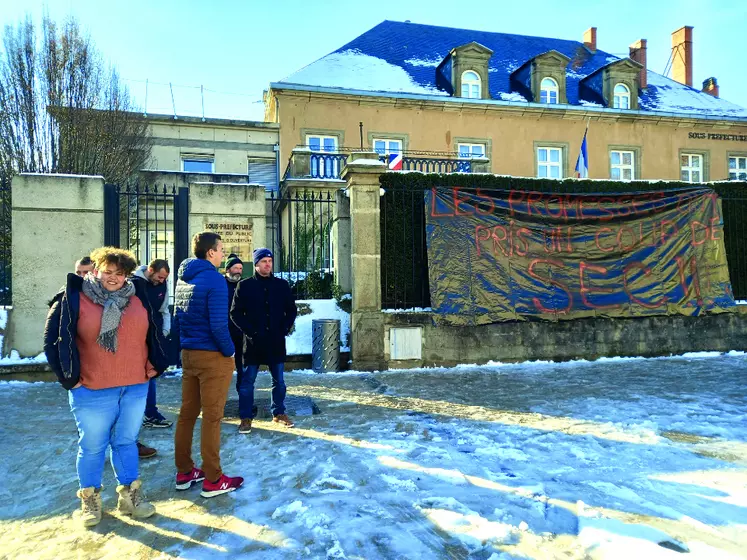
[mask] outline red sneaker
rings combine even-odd
[[[176,490],[185,490],[189,489],[192,485],[194,483],[202,481],[205,479],[205,473],[201,470],[197,468],[193,468],[190,473],[177,473],[176,478]]]
[[[238,488],[243,484],[244,479],[241,477],[229,477],[224,474],[215,482],[211,482],[207,480],[203,480],[203,489],[200,496],[207,498],[213,497],[236,490]]]

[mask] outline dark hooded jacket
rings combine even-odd
[[[225,279],[210,262],[204,259],[190,258],[180,264],[175,294],[175,321],[172,327],[175,335],[179,337],[181,349],[216,351],[227,357],[233,356],[235,349],[229,333],[228,322],[228,291]]]
[[[44,349],[50,368],[54,371],[63,387],[69,391],[80,381],[80,359],[76,341],[77,337],[77,327],[80,305],[80,296],[84,279],[70,272],[65,287],[51,300],[44,331]],[[149,325],[147,337],[148,357],[150,362],[159,375],[168,367],[167,345],[156,317],[159,311],[151,305],[143,283],[137,281],[135,285],[136,295],[140,300],[148,315]]]

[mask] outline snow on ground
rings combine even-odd
[[[250,436],[236,434],[236,420],[224,421],[222,451],[224,471],[247,477],[242,490],[210,500],[200,499],[198,489],[177,493],[173,488],[173,430],[142,430],[141,440],[159,449],[159,456],[141,464],[146,494],[156,504],[158,515],[143,521],[124,519],[115,514],[114,481],[108,469],[104,481],[104,521],[91,531],[72,527],[71,514],[76,509],[75,430],[64,392],[56,384],[0,383],[0,469],[7,475],[0,491],[0,523],[4,527],[2,552],[11,558],[230,558],[275,559],[319,558],[376,559],[668,559],[706,559],[747,558],[747,358],[743,352],[725,354],[701,353],[669,358],[530,363],[349,374],[287,373],[288,393],[313,397],[322,413],[297,419],[296,429],[285,429],[258,419]],[[161,411],[173,418],[179,405],[180,379],[167,377],[158,381]],[[257,392],[267,395],[270,376],[261,373]],[[34,410],[19,422],[19,411]],[[28,484],[32,476],[45,484]]]
[[[298,300],[296,304],[308,304],[311,308],[311,313],[304,315],[299,314],[295,322],[295,329],[286,340],[286,347],[288,355],[312,354],[312,332],[313,320],[324,319],[336,319],[340,320],[341,351],[349,351],[350,321],[350,315],[338,307],[335,299],[323,300]]]

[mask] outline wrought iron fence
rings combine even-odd
[[[387,309],[426,308],[430,306],[427,251],[425,237],[425,215],[424,192],[435,186],[469,189],[489,189],[538,191],[562,194],[657,191],[697,186],[691,183],[670,182],[669,184],[640,182],[623,183],[614,181],[546,181],[524,178],[448,174],[416,177],[397,174],[386,174],[380,179],[385,192],[381,199],[381,268],[382,308]],[[728,181],[703,185],[714,189],[721,196],[724,225],[724,240],[733,294],[736,300],[747,300],[747,182]]]
[[[12,251],[12,234],[11,179],[0,174],[0,306],[8,306],[12,305],[12,263],[11,259]]]
[[[311,152],[306,149],[299,153],[292,154],[283,179],[294,178],[327,179],[339,179],[341,172],[348,160],[350,153],[361,150],[357,148],[347,148],[341,147],[333,151],[327,151]],[[412,151],[408,150],[401,153],[402,161],[401,170],[411,170],[429,173],[450,173],[459,172],[470,173],[474,171],[472,158],[465,158],[454,152],[440,152]],[[308,158],[308,166],[294,164],[297,157]],[[390,155],[381,153],[378,158],[383,162],[388,163]]]
[[[327,299],[332,297],[335,284],[335,249],[336,237],[335,226],[338,220],[336,199],[331,192],[287,191],[283,193],[273,192],[269,193],[272,207],[272,238],[269,244],[275,256],[274,263],[275,269],[274,274],[289,281],[291,288],[296,299]]]
[[[137,184],[127,186],[105,185],[105,244],[132,250],[141,264],[147,264],[156,259],[164,259],[168,261],[172,273],[188,255],[188,188],[141,185]],[[175,274],[171,274],[168,279],[171,294],[175,285]]]

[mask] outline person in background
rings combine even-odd
[[[187,490],[195,483],[203,481],[201,496],[208,498],[236,490],[243,484],[243,477],[228,477],[222,471],[220,460],[221,423],[234,366],[234,346],[228,329],[228,298],[226,282],[217,269],[225,259],[220,235],[212,232],[200,232],[193,237],[193,257],[180,264],[175,295],[175,318],[174,329],[180,340],[183,371],[182,380],[182,404],[176,427],[175,440],[176,490]],[[202,469],[196,468],[192,458],[192,445],[194,426],[202,409],[201,442]]]
[[[80,488],[77,493],[81,501],[81,520],[84,526],[93,526],[100,522],[102,515],[101,490],[106,450],[111,447],[111,462],[117,482],[118,510],[122,514],[144,519],[156,513],[154,506],[143,499],[136,441],[141,426],[149,379],[161,373],[167,365],[162,333],[155,323],[155,313],[144,290],[127,279],[136,267],[135,256],[129,251],[112,247],[101,247],[90,254],[96,270],[83,277],[69,273],[64,290],[54,300],[47,317],[44,335],[44,349],[49,364],[63,387],[68,390],[68,399],[79,433],[79,441],[76,465]]]
[[[156,317],[156,323],[161,328],[164,338],[168,338],[171,327],[171,317],[169,311],[169,301],[167,281],[170,271],[168,261],[164,259],[155,259],[148,266],[144,265],[137,268],[133,277],[135,281],[143,281],[146,287],[146,292],[153,308],[158,310]],[[172,425],[172,421],[166,419],[159,411],[157,407],[156,380],[151,378],[149,385],[143,426],[154,428],[167,428]]]
[[[90,256],[85,256],[75,262],[74,269],[76,275],[83,278],[89,273],[94,272],[94,264]],[[157,453],[157,450],[138,441],[137,443],[138,455],[140,459],[145,459],[154,457]],[[61,298],[65,288],[65,286],[63,286],[58,294],[49,302],[50,308],[54,303],[55,301]]]
[[[292,428],[294,424],[285,412],[286,386],[284,380],[284,364],[286,357],[285,337],[290,333],[297,315],[297,308],[288,282],[273,275],[273,254],[268,248],[260,248],[253,252],[255,271],[253,276],[241,281],[236,289],[230,314],[232,322],[241,329],[244,337],[243,374],[240,378],[239,395],[240,433],[250,433],[254,413],[254,384],[261,364],[267,365],[271,375],[271,410],[274,422]]]
[[[91,256],[85,256],[76,261],[74,269],[76,275],[81,277],[85,277],[89,272],[93,272],[94,268],[94,265],[90,257]]]
[[[227,257],[225,268],[225,275],[228,291],[228,304],[230,309],[233,299],[236,287],[242,278],[243,270],[243,263],[237,255],[232,254]],[[237,375],[237,379],[236,388],[238,393],[241,378],[243,371],[243,335],[240,329],[229,319],[229,330],[235,349],[234,362]]]

